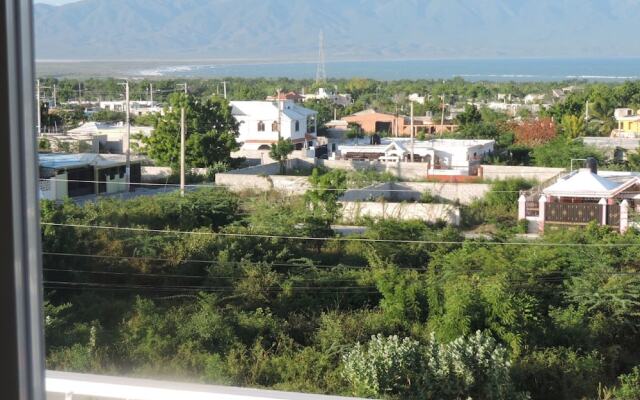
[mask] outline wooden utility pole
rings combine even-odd
[[[131,191],[130,180],[130,174],[131,164],[130,155],[131,157],[130,148],[130,92],[129,81],[125,80],[121,85],[125,87],[125,116],[126,132],[125,137],[123,143],[123,147],[125,147],[126,160],[125,179],[127,191]]]
[[[410,160],[413,164],[414,160],[414,144],[415,140],[414,139],[415,135],[414,126],[414,105],[413,100],[410,104],[410,115],[411,135],[411,147]]]
[[[184,102],[188,101],[187,100],[188,88],[187,83],[182,84],[184,87],[184,95],[183,103],[181,109],[181,127],[180,150],[180,193],[183,197],[185,193],[185,160],[186,156],[185,151],[186,143],[186,111]]]
[[[444,128],[445,110],[446,105],[445,104],[445,95],[443,92],[442,97],[442,106],[441,125],[441,135],[442,133]]]
[[[281,103],[281,91],[280,88],[277,92],[277,98],[278,118],[278,141],[279,143],[282,137],[282,130]]]

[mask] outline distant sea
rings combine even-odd
[[[325,63],[328,78],[351,78],[358,77],[385,80],[416,79],[449,79],[457,76],[469,81],[563,81],[567,80],[616,81],[640,79],[640,58],[606,58],[572,59],[547,58],[543,59],[454,59],[332,62]],[[134,77],[160,78],[164,77],[205,78],[239,77],[250,78],[265,77],[269,78],[284,77],[295,79],[314,79],[316,74],[317,63],[227,63],[205,62],[52,62],[38,62],[39,74],[52,76],[89,75],[129,76]]]

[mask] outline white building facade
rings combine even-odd
[[[425,163],[431,174],[454,175],[476,175],[482,159],[492,153],[494,149],[495,141],[491,140],[472,140],[438,139],[423,141],[416,141],[412,144],[410,139],[395,138],[392,140],[384,139],[380,145],[367,145],[361,146],[355,145],[339,146],[338,157],[348,160],[363,160],[398,163],[397,162],[410,162],[412,153],[414,162]]]
[[[239,124],[239,135],[238,140],[241,144],[241,150],[269,150],[271,145],[277,142],[279,137],[291,140],[297,150],[313,148],[317,142],[317,112],[299,105],[289,100],[284,101],[231,101],[232,114]]]

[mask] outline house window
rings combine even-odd
[[[265,130],[265,125],[263,121],[259,121],[257,127],[258,132],[264,132]]]
[[[299,132],[300,128],[300,123],[301,122],[297,121],[295,123],[295,131],[298,132]]]
[[[274,121],[272,124],[271,128],[272,132],[276,132],[279,131],[279,126],[277,121]]]

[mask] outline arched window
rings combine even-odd
[[[263,121],[259,121],[257,127],[258,132],[264,132],[265,130],[265,125]]]
[[[279,129],[278,122],[276,121],[275,120],[272,124],[271,128],[272,132],[276,132],[280,130]]]
[[[299,132],[300,128],[300,123],[301,122],[297,121],[295,123],[295,131],[298,132]]]

